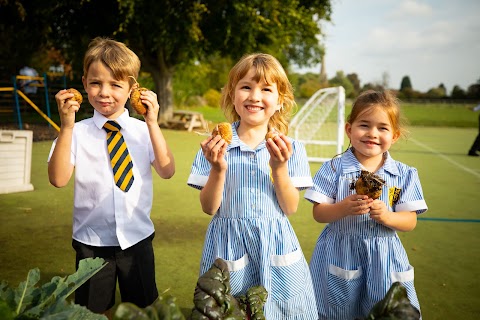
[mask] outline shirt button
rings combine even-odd
[[[255,171],[253,169],[251,172],[252,176],[255,175]]]
[[[252,153],[250,156],[251,159],[254,159],[255,157],[256,156]]]

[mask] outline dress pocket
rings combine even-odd
[[[235,296],[245,294],[248,289],[254,285],[253,280],[254,280],[253,276],[252,267],[249,261],[248,255],[246,254],[237,260],[224,260],[226,263],[230,272],[230,278],[231,294]]]
[[[328,283],[328,299],[329,303],[346,308],[350,305],[353,307],[353,302],[358,300],[360,292],[362,271],[361,268],[350,270],[345,269],[332,265],[329,266]]]
[[[406,271],[398,272],[392,272],[391,279],[392,283],[396,282],[400,282],[406,289],[409,301],[414,307],[420,310],[420,306],[414,285],[414,270],[413,266],[409,265],[408,269]]]
[[[410,265],[406,271],[398,272],[392,272],[392,283],[395,282],[402,282],[400,283],[409,282],[413,282],[414,280],[414,268]]]
[[[285,255],[278,255],[272,256],[272,298],[275,300],[287,300],[295,296],[302,291],[302,288],[305,281],[305,268],[303,263],[301,250],[297,250]]]
[[[272,256],[272,276],[271,292],[268,294],[271,295],[273,304],[276,306],[275,310],[282,310],[283,313],[292,315],[299,314],[303,314],[307,308],[306,304],[309,300],[307,295],[313,295],[313,291],[309,291],[311,283],[307,285],[307,280],[310,280],[306,263],[301,250],[298,249],[295,251],[286,255]]]

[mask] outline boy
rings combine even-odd
[[[68,183],[75,167],[73,227],[72,245],[76,252],[76,265],[82,259],[90,257],[101,257],[109,264],[75,292],[75,303],[85,306],[92,311],[109,315],[108,310],[114,306],[117,279],[123,302],[131,302],[143,308],[153,303],[158,296],[155,280],[155,269],[152,242],[154,235],[154,227],[150,217],[153,196],[152,173],[150,165],[154,167],[158,175],[165,179],[171,178],[175,172],[174,158],[157,123],[159,108],[156,94],[151,91],[141,92],[141,100],[148,108],[143,121],[130,117],[125,105],[140,70],[140,61],[136,54],[122,43],[106,38],[95,38],[90,44],[84,58],[84,73],[82,80],[89,102],[95,108],[93,117],[75,123],[75,114],[81,106],[72,99],[73,94],[61,89],[55,96],[61,120],[61,127],[58,137],[53,143],[49,158],[48,171],[50,183],[57,187],[63,187]]]

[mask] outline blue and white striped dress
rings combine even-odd
[[[226,159],[228,166],[223,197],[219,210],[213,217],[207,229],[200,270],[201,275],[210,268],[217,257],[226,260],[230,271],[232,295],[237,296],[243,294],[252,286],[263,285],[268,292],[268,299],[264,307],[266,319],[317,319],[316,305],[309,268],[296,235],[288,219],[283,212],[277,200],[273,184],[271,180],[269,162],[270,156],[264,141],[254,150],[239,140],[236,130],[240,124],[237,122],[233,124],[233,139],[227,150]],[[305,189],[313,185],[304,145],[292,140],[293,154],[288,162],[288,171],[295,187]],[[206,183],[211,169],[201,150],[196,155],[187,184],[200,190]]]
[[[410,264],[405,250],[396,232],[378,223],[366,215],[351,215],[327,225],[318,238],[310,264],[310,268],[315,290],[319,319],[347,319],[364,318],[373,306],[384,297],[393,282],[400,281],[407,289],[409,300],[420,311],[418,299],[414,287],[414,269]],[[425,212],[427,208],[416,169],[394,160],[387,154],[385,163],[376,173],[386,181],[380,200],[384,201],[389,211],[415,211],[419,214]],[[305,192],[305,198],[314,203],[335,203],[356,192],[350,188],[351,183],[360,176],[361,166],[350,149],[339,158],[325,162],[314,176],[314,185]],[[393,187],[400,189],[399,197],[390,203],[389,192],[393,192]]]

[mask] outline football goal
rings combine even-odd
[[[290,134],[296,139],[304,143],[307,151],[308,158],[310,162],[325,162],[343,151],[344,138],[345,98],[345,89],[341,87],[335,87],[320,89],[301,107],[292,119],[290,123]]]

